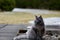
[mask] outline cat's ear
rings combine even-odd
[[[38,17],[42,19],[42,16],[41,15]]]
[[[40,18],[42,18],[41,14],[39,17]]]
[[[38,16],[35,15],[35,18],[38,19]]]

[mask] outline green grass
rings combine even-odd
[[[24,23],[28,23],[28,21],[33,20],[35,19],[35,15],[30,13],[18,12],[0,12],[0,23],[9,24],[17,24]],[[43,18],[52,17],[60,17],[60,14],[58,13],[56,14],[35,14],[39,16],[40,15],[42,15]]]

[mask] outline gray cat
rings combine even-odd
[[[45,30],[44,25],[45,27],[43,20],[41,16],[37,17],[36,15],[36,18],[34,22],[36,23],[34,24],[36,25],[32,26],[32,28],[25,33],[25,34],[17,36],[18,37],[14,37],[14,40],[19,40],[23,39],[30,40],[43,40],[43,38],[42,38],[44,34]]]

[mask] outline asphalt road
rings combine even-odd
[[[25,24],[14,24],[16,25],[12,24],[0,24],[0,40],[12,40],[13,38],[14,37],[15,37],[19,29],[27,29],[25,28],[29,25]]]

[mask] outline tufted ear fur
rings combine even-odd
[[[42,19],[42,16],[40,14],[39,18]]]
[[[38,19],[38,16],[35,15],[35,18]]]
[[[43,17],[41,15],[38,17]]]

